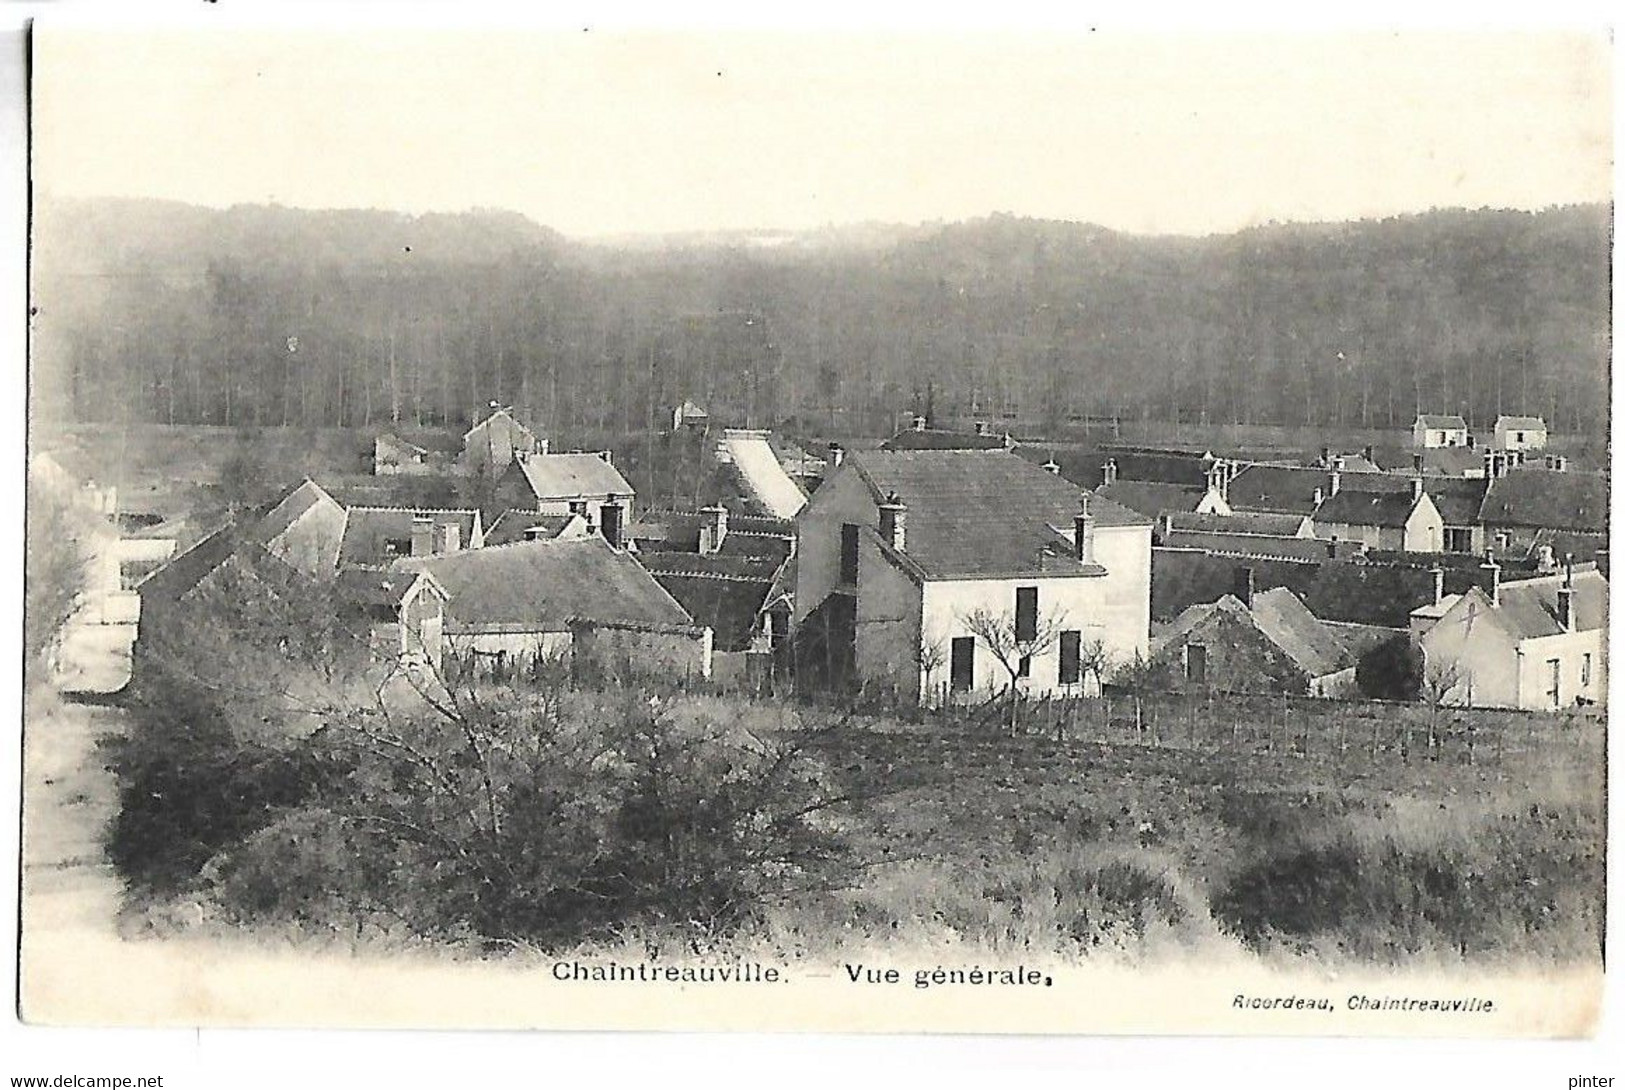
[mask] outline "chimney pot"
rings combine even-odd
[[[1082,564],[1094,564],[1094,546],[1095,520],[1089,508],[1089,495],[1083,492],[1080,496],[1080,509],[1074,518],[1074,554],[1077,561]]]
[[[1411,497],[1413,505],[1419,502],[1424,494],[1424,483],[1421,477],[1417,476],[1410,479],[1411,493]]]
[[[892,491],[878,507],[879,521],[879,535],[895,550],[900,552],[906,549],[906,506],[897,493]]]
[[[434,551],[434,521],[428,516],[415,515],[412,519],[410,549],[410,556],[417,557],[432,555]]]
[[[841,466],[844,460],[845,452],[843,447],[839,443],[831,442],[828,446],[828,462],[831,467],[838,468]]]
[[[709,555],[717,552],[725,539],[728,528],[728,510],[720,503],[705,507],[700,510],[701,522],[699,541],[699,552],[703,555]]]
[[[913,430],[917,432],[922,432],[926,430],[927,424],[927,418],[923,415],[916,415],[913,419]]]
[[[1445,572],[1442,566],[1436,565],[1429,570],[1433,581],[1433,603],[1435,607],[1443,605],[1445,582]]]

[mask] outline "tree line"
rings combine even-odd
[[[1103,415],[1194,423],[1404,428],[1418,411],[1459,412],[1485,424],[1502,412],[1542,414],[1558,431],[1603,432],[1608,399],[1610,207],[1580,206],[1538,212],[1450,211],[1336,225],[1274,225],[1208,238],[1130,236],[1088,225],[1004,217],[891,231],[857,244],[839,232],[811,232],[774,247],[736,238],[647,247],[575,243],[510,212],[427,216],[252,207],[212,210],[152,201],[51,201],[35,219],[33,377],[37,411],[67,419],[245,426],[361,427],[461,424],[492,399],[517,406],[550,431],[635,431],[662,424],[674,403],[693,398],[727,423],[881,435],[912,410],[944,420],[979,415],[1056,435],[1070,422]]]

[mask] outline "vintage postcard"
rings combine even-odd
[[[60,18],[34,24],[20,1016],[31,1024],[1503,1037],[1585,1037],[1599,1018],[1604,954],[1612,184],[1611,40],[1579,31],[1280,34],[631,32],[585,28],[94,23]]]

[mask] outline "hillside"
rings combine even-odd
[[[152,422],[371,427],[382,421],[459,421],[494,398],[518,405],[549,429],[637,429],[659,420],[668,405],[690,396],[731,424],[797,424],[835,434],[885,434],[900,410],[927,409],[939,418],[992,414],[1051,435],[1086,414],[1198,423],[1367,428],[1406,426],[1418,408],[1462,412],[1481,425],[1502,411],[1540,413],[1565,433],[1603,430],[1608,379],[1610,207],[1580,206],[1535,213],[1449,210],[1354,224],[1274,225],[1208,238],[1132,236],[1088,225],[1003,216],[912,229],[871,224],[809,232],[573,242],[513,212],[425,215],[240,206],[220,211],[146,201],[45,202],[35,228],[36,390],[41,412],[90,420],[127,416]]]

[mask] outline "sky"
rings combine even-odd
[[[217,206],[270,202],[303,207],[378,207],[414,212],[490,207],[516,210],[569,235],[818,227],[829,223],[952,221],[997,212],[1090,222],[1137,233],[1209,234],[1269,221],[1353,219],[1456,206],[1530,208],[1611,198],[1611,71],[1607,39],[1575,32],[1160,35],[1116,33],[877,35],[331,28],[133,29],[40,22],[34,44],[34,172],[37,200],[63,195],[148,196]]]

